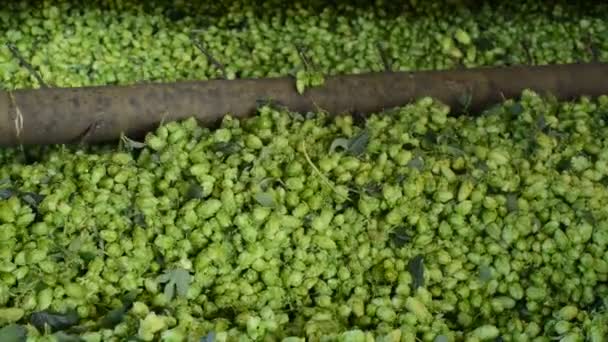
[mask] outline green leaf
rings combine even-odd
[[[348,152],[353,155],[358,156],[364,153],[370,138],[368,129],[364,129],[355,137],[350,141],[349,145]]]
[[[263,190],[263,191],[267,191],[269,188],[271,186],[276,183],[281,183],[279,184],[285,185],[280,181],[282,180],[271,177],[267,177],[265,178],[259,182],[259,188]]]
[[[127,308],[124,305],[120,307],[112,310],[105,315],[102,319],[100,325],[104,328],[109,329],[114,327],[123,321],[124,318],[127,312]]]
[[[178,296],[182,297],[186,297],[190,284],[191,280],[191,276],[189,272],[183,269],[177,269],[174,273],[174,282],[176,291]]]
[[[86,251],[87,252],[80,251],[78,254],[81,259],[86,262],[88,262],[94,260],[97,256],[95,253]]]
[[[394,246],[398,248],[400,248],[404,246],[411,241],[412,238],[410,234],[405,227],[401,227],[394,230],[390,233],[391,240]]]
[[[446,151],[449,155],[457,157],[464,156],[466,155],[466,152],[460,148],[452,145],[447,145],[446,150]]]
[[[261,205],[265,207],[276,207],[276,203],[274,197],[271,192],[267,191],[259,191],[254,196],[256,201]]]
[[[4,200],[8,199],[17,193],[12,189],[0,189],[0,200]]]
[[[357,135],[350,139],[344,138],[337,138],[333,140],[330,146],[330,153],[333,153],[339,148],[354,156],[359,156],[365,152],[367,145],[369,141],[369,132],[366,128]]]
[[[486,172],[489,171],[489,168],[486,162],[482,160],[475,162],[475,167],[479,170]]]
[[[202,187],[200,185],[196,184],[191,184],[188,189],[185,197],[186,197],[187,200],[196,199],[203,199],[204,197],[204,191]]]
[[[45,310],[44,311],[34,312],[30,317],[30,323],[34,326],[40,331],[45,331],[45,326],[48,326],[53,332],[67,329],[75,325],[79,322],[79,316],[77,312],[73,310],[66,313],[58,313]]]
[[[417,255],[409,261],[408,268],[410,273],[412,277],[412,288],[414,291],[418,288],[424,286],[424,259],[422,255]]]
[[[503,112],[503,108],[501,104],[495,104],[493,105],[484,111],[484,114],[489,116],[492,115],[498,115]]]
[[[28,192],[22,194],[22,200],[32,207],[33,209],[37,209],[41,202],[44,200],[45,196],[30,192]]]
[[[25,342],[27,339],[27,330],[21,325],[12,324],[4,327],[0,329],[0,341],[5,342]]]
[[[407,166],[421,171],[422,170],[424,169],[424,160],[419,156],[416,157],[408,162]]]
[[[350,144],[350,140],[345,138],[335,138],[330,147],[330,153],[334,153],[335,152],[337,148],[341,148],[343,150],[348,150]]]
[[[488,266],[481,266],[480,269],[479,273],[479,277],[482,282],[486,282],[492,279],[492,271],[490,267]]]
[[[25,342],[27,339],[27,331],[22,325],[12,324],[0,329],[0,341],[5,342]]]
[[[523,113],[524,112],[524,108],[520,103],[516,103],[512,105],[509,110],[512,115],[519,115]]]
[[[213,332],[208,333],[206,336],[202,337],[201,338],[199,342],[214,342],[215,340],[215,332],[211,331]]]
[[[382,185],[378,183],[368,183],[363,187],[364,193],[372,197],[380,198],[382,195]]]
[[[543,129],[544,131],[547,126],[547,125],[545,117],[542,113],[538,118],[537,121],[537,125],[538,129],[542,131]]]
[[[169,271],[164,271],[166,272],[156,278],[159,283],[166,283],[170,281],[171,279],[171,272]]]
[[[447,336],[445,335],[440,335],[436,337],[433,342],[449,342],[449,340]]]
[[[242,148],[238,143],[234,142],[218,142],[212,145],[212,147],[213,151],[221,153],[225,155],[230,155],[236,153],[238,153]]]
[[[164,295],[170,300],[174,298],[175,290],[175,283],[173,282],[169,282],[164,288]]]
[[[176,295],[182,297],[186,295],[190,285],[191,281],[191,277],[190,272],[186,270],[181,268],[175,268],[177,269],[168,270],[156,279],[161,283],[166,283],[164,290],[164,294],[166,295],[169,300],[173,299]]]
[[[588,223],[594,225],[598,224],[597,223],[597,221],[592,211],[588,210],[585,210],[581,212],[581,214],[582,218]]]
[[[69,244],[67,250],[71,252],[78,252],[87,240],[89,240],[89,234],[87,231],[83,231],[81,234],[73,238],[71,242]]]
[[[420,143],[421,148],[425,150],[432,150],[438,142],[438,137],[435,133],[428,131],[423,137]]]
[[[514,212],[518,210],[518,200],[517,195],[513,193],[509,193],[506,197],[506,206],[508,211],[510,212]]]

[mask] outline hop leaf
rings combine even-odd
[[[28,192],[22,194],[22,200],[32,207],[32,208],[37,209],[40,204],[44,200],[45,196],[38,194],[30,192]]]
[[[255,200],[261,205],[265,207],[275,207],[276,203],[273,196],[271,192],[267,191],[266,192],[260,191],[255,194]]]
[[[348,150],[350,144],[350,140],[345,138],[336,138],[332,143],[330,146],[330,153],[334,153],[336,150],[336,149],[340,148],[343,150]]]
[[[64,330],[77,324],[80,319],[77,312],[73,310],[71,310],[65,313],[59,313],[45,310],[33,313],[30,318],[30,323],[34,326],[40,331],[44,331],[47,325],[52,331],[57,331]]]
[[[191,280],[191,276],[189,272],[185,269],[177,268],[178,269],[167,270],[164,274],[160,275],[157,279],[160,283],[165,283],[164,293],[169,300],[173,299],[176,295],[182,297],[186,295],[190,285]]]
[[[365,129],[350,141],[348,152],[353,155],[358,156],[364,153],[366,148],[369,141],[369,130]]]
[[[519,103],[514,103],[510,108],[510,113],[515,116],[517,116],[523,113],[524,111],[524,107]]]
[[[419,287],[424,287],[424,259],[422,255],[416,255],[409,263],[408,268],[413,280],[412,285],[413,290],[415,290]]]
[[[408,167],[413,168],[419,170],[423,170],[424,168],[424,160],[419,156],[415,158],[408,162]]]
[[[206,335],[207,336],[201,337],[201,338],[199,342],[214,342],[215,340],[215,332],[211,332]]]
[[[25,342],[27,338],[27,331],[22,325],[11,324],[0,329],[0,341],[7,342]]]
[[[186,198],[189,199],[203,199],[205,196],[204,190],[200,185],[196,184],[191,184],[188,189],[186,194]]]
[[[364,153],[369,141],[369,132],[366,128],[357,135],[351,139],[341,138],[335,138],[330,147],[330,153],[335,153],[336,149],[340,148],[344,150],[349,154],[356,156],[359,156]]]
[[[239,152],[242,148],[238,143],[232,142],[219,142],[212,145],[212,149],[216,152],[222,153],[222,154],[226,155],[230,155]]]
[[[448,342],[449,340],[447,336],[445,335],[440,335],[435,338],[434,342]]]
[[[0,189],[0,200],[4,200],[8,199],[13,196],[16,192],[14,190],[10,189]]]

